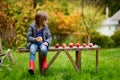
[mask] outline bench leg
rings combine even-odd
[[[46,70],[45,71],[48,69],[55,60],[60,53],[61,51],[58,50],[57,52],[50,61]]]
[[[80,51],[76,51],[75,55],[76,63],[76,64],[79,72],[81,69],[81,52]]]
[[[40,51],[38,51],[38,63],[39,71],[41,74],[45,74],[45,69],[42,68],[42,57],[43,57],[40,53]]]
[[[96,72],[98,72],[98,50],[96,50]]]
[[[73,59],[67,50],[65,50],[65,52],[72,64],[76,70],[77,72],[78,70],[77,65],[75,63]]]

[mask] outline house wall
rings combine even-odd
[[[97,30],[100,34],[108,36],[112,36],[117,29],[117,26],[103,26],[97,29]]]

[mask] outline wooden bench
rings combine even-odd
[[[64,51],[68,57],[70,61],[74,67],[76,71],[80,71],[81,69],[81,51],[84,50],[95,50],[96,52],[96,71],[98,71],[98,52],[100,49],[101,48],[97,45],[92,46],[94,47],[88,47],[90,46],[83,47],[81,46],[78,48],[74,46],[73,48],[65,47],[67,48],[58,47],[60,48],[51,47],[50,46],[49,51],[56,51],[56,53],[53,57],[48,64],[48,68],[44,70],[43,68],[42,70],[41,64],[42,60],[41,59],[41,55],[39,50],[38,49],[39,56],[38,54],[39,64],[39,70],[41,74],[44,74],[49,67],[50,67],[57,57],[61,52],[62,51]],[[18,49],[20,53],[27,52],[29,52],[29,49],[25,48],[20,48]],[[69,52],[70,51],[75,51],[75,62]]]
[[[4,61],[4,60],[6,57],[7,56],[8,56],[10,60],[14,65],[16,63],[10,51],[10,49],[8,49],[4,54],[2,51],[2,46],[1,35],[0,38],[0,67]]]

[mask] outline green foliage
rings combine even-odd
[[[115,44],[115,47],[119,47],[120,45],[120,30],[116,30],[118,31],[115,31],[114,35],[111,36],[111,37],[113,40]]]
[[[4,0],[3,1],[7,7],[3,8],[3,12],[0,12],[6,16],[6,19],[3,18],[3,20],[1,19],[2,20],[1,23],[5,23],[0,29],[1,31],[2,29],[3,26],[3,29],[6,30],[6,26],[7,27],[7,31],[2,32],[4,43],[2,44],[6,45],[14,46],[23,47],[23,46],[26,42],[26,34],[29,26],[34,20],[34,15],[35,15],[37,11],[41,10],[46,11],[49,15],[49,27],[51,31],[53,36],[53,40],[54,42],[58,42],[62,43],[63,42],[67,42],[67,43],[72,40],[70,40],[67,38],[71,35],[73,35],[74,38],[73,42],[85,42],[87,41],[86,34],[87,36],[86,30],[88,29],[85,29],[83,24],[82,23],[83,18],[83,14],[82,14],[80,6],[79,1],[67,0],[30,0],[19,0],[21,1],[15,0],[10,0],[12,1]],[[100,17],[101,19],[101,14],[99,13],[95,15],[97,15],[96,20],[93,19],[94,15],[90,16],[89,13],[88,8],[89,10],[88,6],[85,6],[86,15],[88,16],[85,18],[89,20],[86,20],[86,23],[90,24],[90,21],[92,21],[92,23],[99,22]],[[93,9],[89,12],[94,12],[96,11],[96,7],[91,7],[90,5],[90,8]],[[74,33],[76,33],[78,32],[80,33],[79,37],[77,34],[77,39],[75,34],[74,36]],[[91,28],[94,29],[95,23],[94,25],[88,25],[93,27]],[[35,3],[33,1],[37,2],[36,3],[36,7],[34,7]],[[8,20],[8,23],[5,22]],[[5,35],[6,38],[4,38]],[[6,46],[8,47],[10,46]],[[5,25],[5,28],[4,26]]]
[[[9,32],[12,34],[9,41],[8,37],[5,41],[4,38],[5,37],[3,37],[4,43],[2,44],[8,45],[10,43],[12,44],[9,46],[15,46],[15,45],[19,46],[19,47],[23,45],[23,44],[26,40],[26,36],[27,30],[30,24],[34,19],[34,16],[36,12],[40,10],[44,10],[44,11],[48,12],[48,13],[50,17],[49,20],[50,18],[49,26],[53,36],[57,36],[57,40],[60,41],[64,41],[68,35],[77,30],[78,25],[78,21],[80,24],[81,14],[81,13],[74,10],[73,11],[73,7],[71,7],[72,3],[68,3],[65,1],[58,1],[56,0],[52,2],[48,1],[44,1],[44,4],[40,6],[38,2],[35,9],[33,7],[33,3],[31,1],[27,2],[29,1],[24,2],[24,0],[18,1],[12,0],[14,1],[6,1],[6,3],[7,7],[4,9],[6,14],[7,17],[9,18],[10,22],[9,22],[11,26],[9,26],[13,29]],[[3,34],[4,36],[5,32],[3,32]],[[0,22],[3,23],[3,22],[4,21]],[[4,30],[6,30],[5,27]],[[10,30],[9,28],[8,31]],[[8,43],[5,43],[6,42]]]
[[[91,42],[93,42],[93,43],[98,45],[102,47],[103,48],[110,48],[114,46],[114,44],[113,40],[109,37],[104,35],[100,35],[98,32],[94,31],[92,32],[91,33]]]
[[[82,11],[83,18],[82,22],[83,20],[83,24],[86,29],[88,36],[88,44],[90,41],[90,36],[91,30],[95,29],[96,27],[100,26],[101,21],[103,18],[104,17],[102,13],[103,11],[103,9],[101,5],[97,5],[99,4],[99,1],[91,0],[93,1],[87,0],[80,0],[81,7]]]
[[[58,1],[56,0],[52,2],[48,1],[44,2],[44,5],[40,6],[42,5],[37,5],[36,10],[43,10],[47,12],[48,12],[50,18],[49,19],[49,27],[53,36],[53,40],[55,35],[56,39],[55,37],[56,41],[60,42],[60,44],[63,40],[64,42],[66,38],[67,37],[73,33],[73,32],[78,31],[78,28],[76,27],[80,27],[79,24],[81,24],[81,20],[82,16],[81,12],[80,12],[75,9],[72,9],[74,8],[70,6],[72,6],[77,7],[75,6],[71,3],[67,3],[66,1]]]
[[[16,45],[19,46],[24,42],[26,41],[26,36],[27,30],[31,22],[34,18],[35,11],[34,10],[32,6],[32,3],[28,2],[25,2],[24,5],[22,1],[20,2],[21,1],[15,3],[17,4],[14,5],[17,9],[19,12],[19,13],[13,11],[13,13],[15,13],[16,13],[16,15],[14,14],[14,17],[13,15],[12,18],[15,22],[14,25],[15,23],[14,27],[15,25],[16,35]]]
[[[6,1],[6,4],[4,4],[8,7],[5,7],[3,11],[4,15],[8,18],[4,19],[3,17],[4,21],[2,19],[1,24],[2,24],[1,29],[2,30],[3,25],[4,27],[3,30],[5,30],[0,32],[2,32],[2,36],[3,44],[8,46],[5,47],[8,47],[17,46],[15,45],[19,46],[26,41],[26,36],[27,30],[31,22],[34,18],[34,16],[35,10],[33,9],[32,2],[28,2],[28,1],[23,3],[24,0],[22,1],[18,1],[12,0],[14,1]],[[7,22],[6,21],[5,25],[2,23],[6,20]]]
[[[50,26],[51,31],[54,36],[55,34],[57,38],[60,42],[61,40],[64,41],[65,40],[67,36],[73,34],[73,32],[77,31],[77,23],[78,25],[77,21],[78,23],[79,14],[74,13],[70,13],[70,14],[71,15],[67,16],[59,12],[56,14],[55,13],[56,18],[55,19],[51,19],[49,24]],[[56,25],[53,25],[54,24]]]
[[[0,33],[3,42],[4,41],[6,44],[9,44],[9,45],[7,45],[8,47],[12,45],[12,43],[11,42],[14,42],[14,39],[13,36],[14,36],[14,33],[15,32],[12,26],[12,20],[8,17],[8,15],[7,15],[8,13],[6,12],[7,6],[4,1],[2,1],[0,3],[1,8],[0,8]],[[10,42],[10,41],[12,41]],[[8,35],[9,34],[9,35]]]

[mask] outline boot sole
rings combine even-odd
[[[28,72],[32,75],[34,75],[34,71],[31,69],[29,69]]]

